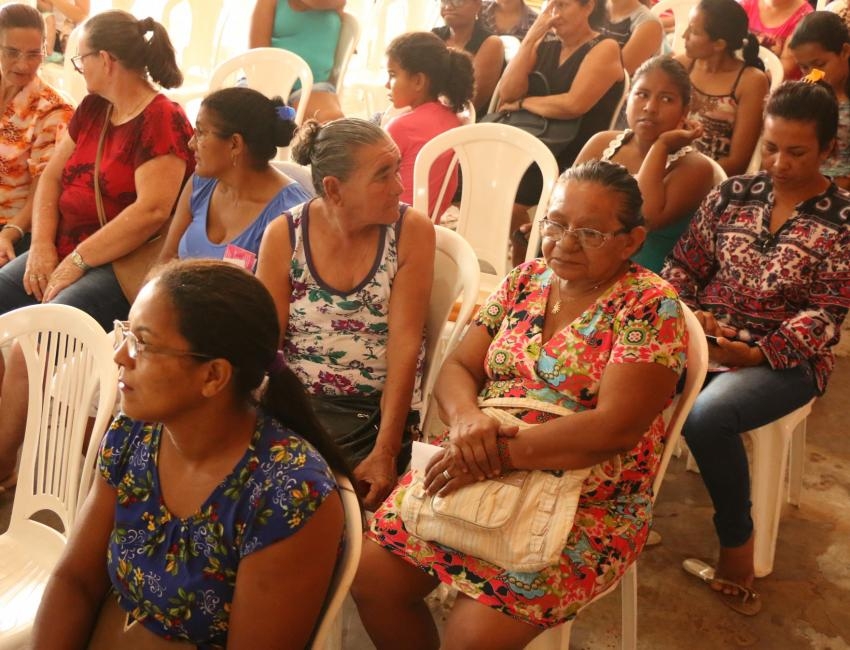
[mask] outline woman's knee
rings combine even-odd
[[[367,538],[364,542],[358,569],[351,587],[351,593],[358,606],[377,602],[401,605],[421,602],[437,585],[439,581]]]

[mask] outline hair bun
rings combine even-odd
[[[152,17],[147,17],[138,21],[138,25],[140,34],[143,35],[154,30],[156,22]]]

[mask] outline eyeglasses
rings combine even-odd
[[[13,48],[3,46],[0,50],[4,59],[10,62],[16,62],[22,59],[27,63],[31,64],[41,62],[44,56],[44,49],[39,50],[23,51]]]
[[[446,7],[459,8],[466,4],[467,0],[440,0],[440,5]]]
[[[560,241],[566,236],[569,235],[576,238],[581,247],[587,249],[596,249],[601,247],[610,239],[619,234],[628,232],[628,228],[622,228],[612,232],[603,232],[590,228],[569,228],[557,222],[544,218],[540,222],[540,232],[541,236],[551,240]]]
[[[129,322],[123,321],[115,320],[113,324],[114,341],[113,346],[116,351],[126,342],[128,356],[135,361],[142,353],[161,354],[175,356],[192,356],[208,360],[214,358],[213,356],[185,350],[178,350],[171,348],[155,346],[139,341],[135,334],[130,330]]]
[[[92,51],[84,54],[79,54],[71,58],[72,65],[77,72],[81,74],[83,73],[82,61],[87,57],[99,54],[99,51]]]
[[[207,136],[211,134],[215,135],[220,138],[226,138],[230,136],[228,134],[212,130],[203,130],[197,127],[193,129],[195,141],[199,141]]]

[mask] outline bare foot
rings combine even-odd
[[[754,538],[752,534],[749,539],[743,545],[736,547],[721,547],[715,574],[715,580],[711,584],[712,589],[728,594],[737,594],[739,590],[734,587],[731,582],[751,590],[754,580]]]

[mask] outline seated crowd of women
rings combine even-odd
[[[732,84],[724,106],[742,108],[767,80],[729,49],[748,35],[712,21],[719,0],[703,0],[690,18],[687,59],[656,57],[635,66],[623,130],[607,130],[625,77],[616,42],[596,31],[604,13],[594,0],[553,0],[531,23],[518,52],[501,77],[500,104],[554,118],[582,116],[582,135],[557,156],[564,170],[539,221],[542,256],[518,265],[486,301],[441,370],[433,393],[445,430],[422,478],[426,492],[445,497],[472,484],[526,470],[591,470],[582,483],[573,526],[555,562],[537,571],[515,571],[411,533],[401,506],[417,474],[406,470],[417,429],[425,327],[436,250],[432,221],[405,204],[406,146],[413,124],[455,120],[478,72],[473,58],[446,48],[438,36],[417,32],[396,38],[389,50],[392,102],[412,107],[386,130],[365,119],[309,120],[296,130],[291,106],[246,88],[227,88],[204,98],[193,132],[182,109],[153,88],[179,85],[181,78],[168,35],[159,23],[113,10],[87,20],[74,61],[90,90],[54,146],[70,108],[60,102],[32,154],[52,148],[4,232],[32,231],[32,247],[16,256],[8,244],[0,274],[0,313],[42,301],[76,305],[115,334],[122,410],[101,442],[98,476],[43,597],[34,631],[34,647],[123,647],[160,642],[217,647],[303,647],[310,641],[344,540],[338,477],[349,476],[372,517],[352,593],[367,631],[377,647],[436,648],[440,640],[424,599],[441,582],[460,591],[441,636],[444,647],[522,648],[545,629],[560,625],[619,580],[646,544],[652,517],[652,489],[666,435],[663,415],[687,366],[684,301],[714,341],[709,358],[737,372],[712,372],[683,428],[714,505],[720,556],[709,584],[723,603],[744,614],[757,614],[748,469],[740,434],[782,416],[825,390],[850,297],[850,194],[824,173],[845,162],[835,140],[846,119],[849,37],[830,19],[811,14],[788,45],[802,68],[825,68],[822,82],[788,82],[771,94],[764,113],[760,172],[716,183],[716,167],[697,151],[709,127],[692,112],[697,80],[710,97],[721,83]],[[0,404],[0,486],[11,489],[26,416],[27,378],[20,352],[12,348],[4,374]],[[39,78],[17,72],[42,39],[41,16],[15,5],[0,10],[0,37],[19,51],[0,71],[18,96]],[[741,147],[754,146],[734,126],[709,144],[729,171],[739,172]],[[310,169],[311,189],[300,185],[270,162],[291,140],[293,160]],[[122,258],[142,250],[158,264],[147,280],[122,275]],[[533,178],[527,174],[517,203],[533,206]],[[354,428],[338,414],[354,412],[367,421]],[[492,418],[484,408],[502,408],[513,425]],[[554,85],[533,94],[535,75]],[[446,16],[466,2],[442,2]],[[410,52],[431,52],[427,66]],[[447,38],[464,37],[458,21]]]

